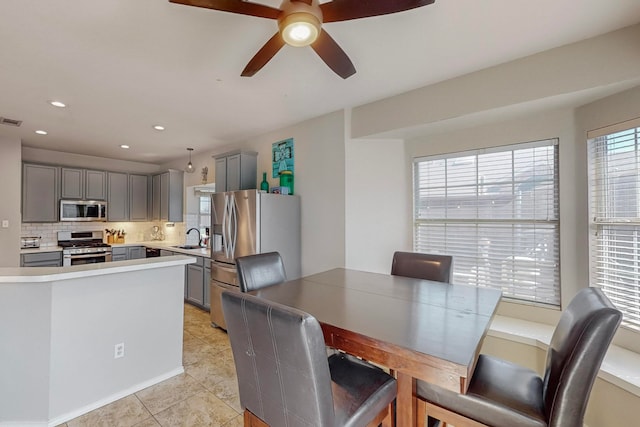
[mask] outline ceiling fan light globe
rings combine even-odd
[[[303,12],[299,13],[294,13],[285,17],[280,24],[280,29],[284,42],[291,46],[298,47],[308,46],[313,43],[319,35],[321,22],[316,17],[308,13]]]

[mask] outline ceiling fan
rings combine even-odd
[[[247,77],[253,76],[286,44],[297,47],[310,46],[333,71],[345,80],[356,72],[354,65],[346,54],[336,42],[326,31],[321,29],[322,23],[343,21],[395,13],[432,4],[436,0],[335,0],[320,4],[318,0],[283,0],[279,9],[265,5],[242,0],[168,0],[175,3],[277,20],[279,31],[270,38],[248,63],[241,75]]]

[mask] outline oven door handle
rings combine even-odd
[[[109,252],[101,252],[97,253],[93,253],[78,255],[67,254],[63,255],[64,258],[75,259],[89,258],[93,258],[111,255],[111,253]]]

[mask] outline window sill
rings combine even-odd
[[[602,379],[625,390],[640,398],[640,354],[636,353],[615,345],[611,345],[603,362],[598,376]],[[497,315],[496,314],[487,335],[536,347],[546,352],[554,330],[554,326]]]

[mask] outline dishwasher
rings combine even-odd
[[[146,258],[156,257],[160,257],[160,249],[154,248],[146,247]]]
[[[223,315],[221,297],[223,290],[229,290],[235,292],[240,292],[239,285],[237,279],[237,272],[235,264],[224,263],[213,260],[211,262],[210,302],[210,315],[212,324],[225,330],[227,329],[226,323]]]

